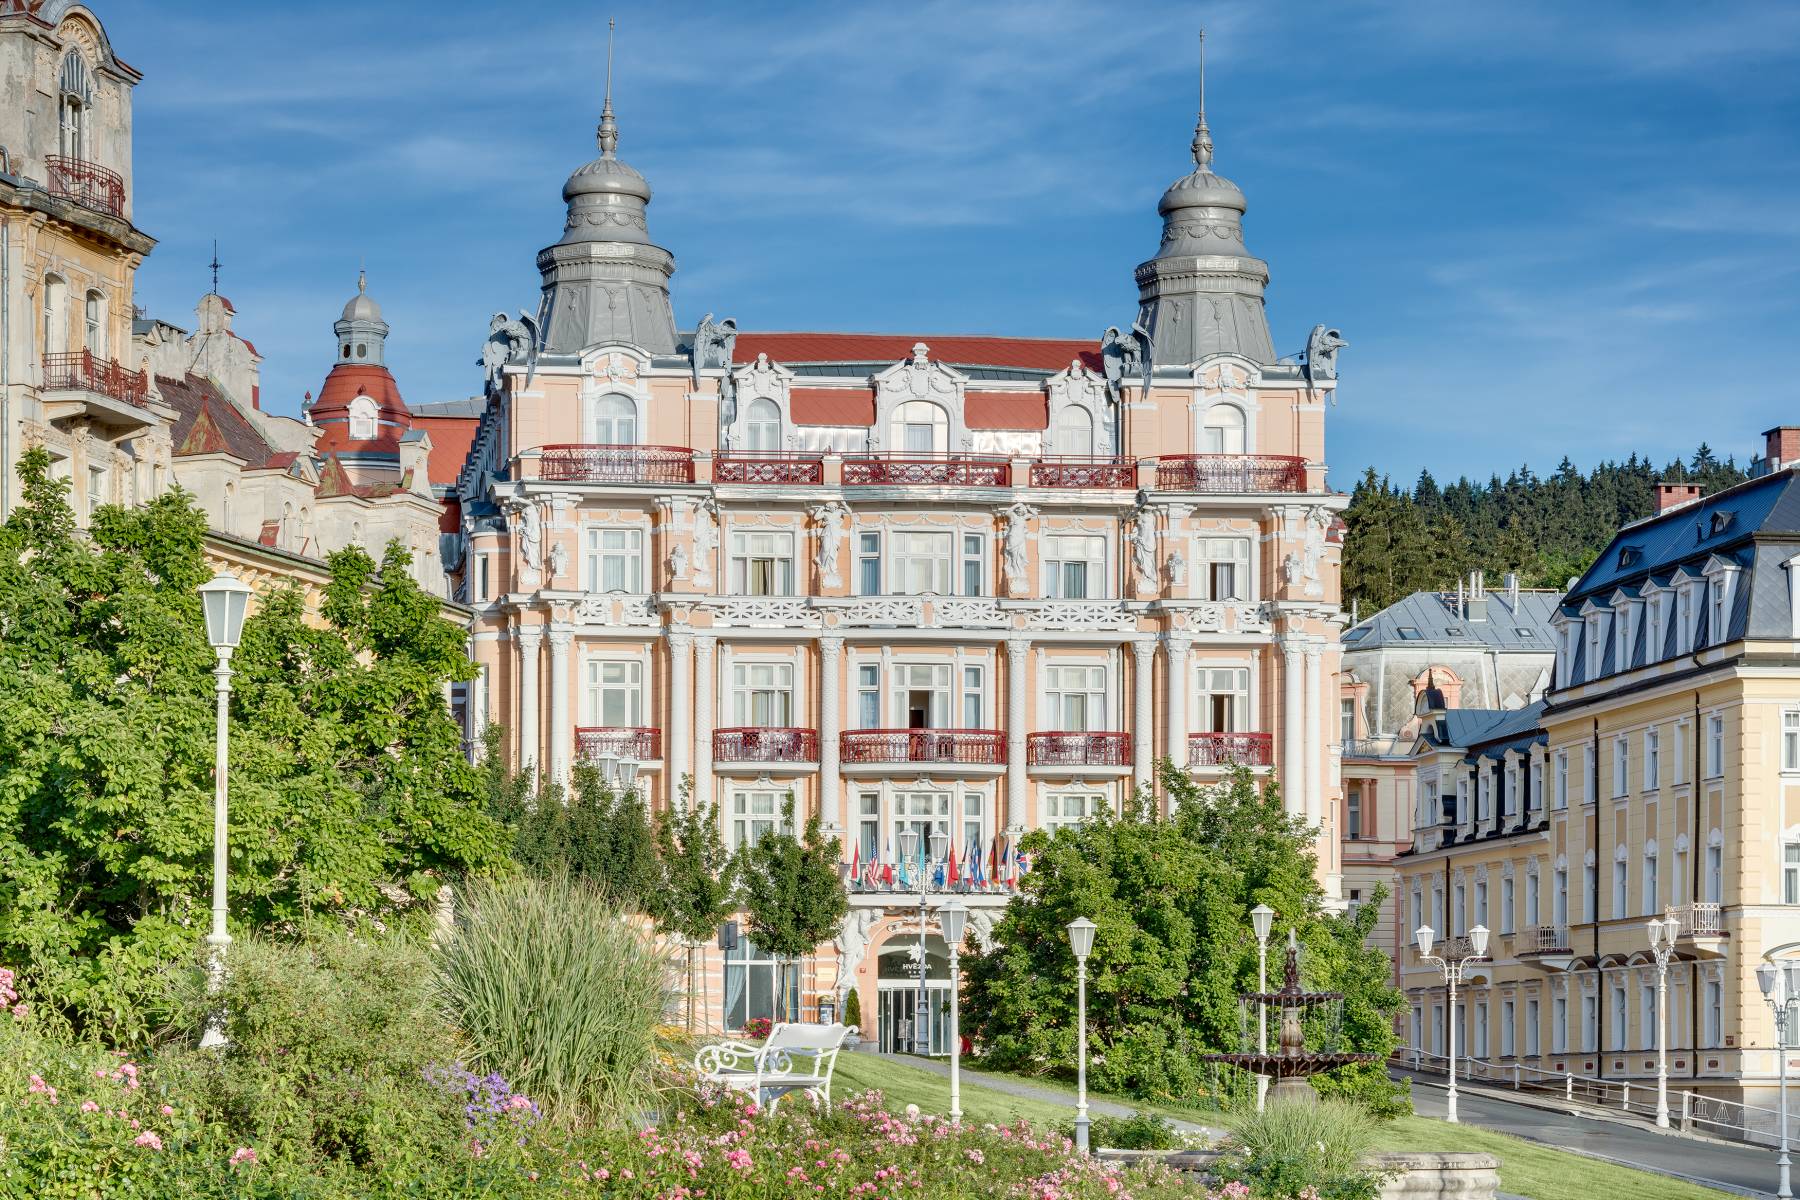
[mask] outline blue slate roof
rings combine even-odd
[[[1555,643],[1551,622],[1562,596],[1552,591],[1520,590],[1516,611],[1512,608],[1507,591],[1488,591],[1485,620],[1468,620],[1456,612],[1456,593],[1417,591],[1362,621],[1341,635],[1344,648],[1360,650],[1382,646],[1441,647],[1551,651]]]

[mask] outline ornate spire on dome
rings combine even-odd
[[[614,158],[618,143],[617,124],[613,113],[611,101],[615,20],[609,17],[607,65],[603,110],[596,133],[597,144],[604,158]]]
[[[367,294],[366,270],[359,270],[356,294],[345,305],[339,320],[333,324],[338,343],[338,362],[381,365],[384,360],[385,339],[390,330],[383,318],[380,305]]]
[[[1204,29],[1199,30],[1199,91],[1198,116],[1191,151],[1196,166],[1203,171],[1210,170],[1213,153],[1213,145],[1205,114],[1205,98]]]

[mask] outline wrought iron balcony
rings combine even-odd
[[[661,730],[657,728],[637,727],[579,727],[575,730],[577,755],[584,758],[596,759],[609,755],[641,761],[655,761],[661,758]]]
[[[1218,766],[1232,764],[1251,766],[1266,766],[1272,764],[1272,735],[1267,733],[1239,732],[1203,732],[1189,734],[1189,762],[1191,766]]]
[[[735,727],[716,730],[713,735],[713,759],[721,763],[813,763],[819,761],[818,735],[814,729],[785,727]]]
[[[1071,489],[1135,489],[1137,485],[1137,464],[1135,459],[1111,457],[1053,456],[1034,459],[1029,470],[1029,484],[1033,487]]]
[[[840,736],[840,759],[846,764],[915,763],[938,763],[968,765],[1005,765],[1007,758],[1004,732],[996,730],[964,729],[865,729],[843,732]]]
[[[1720,938],[1725,936],[1722,920],[1721,904],[1715,902],[1699,902],[1678,906],[1669,906],[1664,915],[1678,921],[1677,937],[1691,939]]]
[[[773,452],[735,452],[718,454],[714,456],[713,479],[715,483],[791,485],[818,485],[824,482],[822,455]]]
[[[65,155],[51,155],[46,157],[49,193],[71,200],[86,207],[117,217],[124,218],[125,184],[120,175],[93,162]]]
[[[589,444],[560,444],[541,447],[540,476],[544,480],[591,483],[654,483],[678,484],[694,482],[693,451],[687,447]]]
[[[1008,459],[975,456],[938,454],[865,454],[845,457],[842,468],[844,486],[915,486],[919,485],[1001,487],[1011,486],[1011,465]]]
[[[1157,458],[1157,490],[1205,493],[1245,494],[1250,493],[1300,493],[1306,490],[1306,459],[1294,456],[1201,454],[1197,455],[1167,455]]]
[[[80,352],[47,354],[43,359],[43,391],[84,390],[142,407],[148,402],[148,375],[142,371],[130,371],[115,361],[94,356],[89,350]]]
[[[1554,924],[1538,924],[1524,930],[1518,953],[1522,955],[1539,954],[1567,954],[1571,952],[1569,932],[1566,926]]]
[[[1130,765],[1132,753],[1132,735],[1124,732],[1102,731],[1057,731],[1032,733],[1027,736],[1027,759],[1030,766],[1095,766],[1118,767]]]

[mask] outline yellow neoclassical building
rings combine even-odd
[[[1449,711],[1431,691],[1420,696],[1421,735],[1414,749],[1417,808],[1412,846],[1395,860],[1407,929],[1428,923],[1442,936],[1461,937],[1479,923],[1492,931],[1490,955],[1458,1001],[1457,1050],[1491,1064],[1654,1085],[1657,1069],[1656,978],[1646,922],[1667,915],[1680,921],[1668,977],[1669,1086],[1707,1096],[1773,1106],[1778,1065],[1772,1017],[1756,981],[1757,964],[1800,951],[1800,478],[1772,451],[1757,478],[1702,500],[1668,487],[1658,514],[1623,529],[1565,598],[1557,615],[1555,679],[1543,702],[1512,712]],[[1445,1053],[1448,1015],[1442,978],[1407,949],[1400,974],[1410,1004],[1410,1044],[1428,1055]]]

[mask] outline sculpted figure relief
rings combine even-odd
[[[1009,591],[1016,596],[1029,595],[1028,563],[1029,521],[1035,511],[1027,504],[1017,503],[1001,511],[1006,524],[1003,547],[1003,566]]]
[[[1338,330],[1320,324],[1314,327],[1308,338],[1304,367],[1309,381],[1315,383],[1337,379],[1337,355],[1340,350],[1348,346]]]
[[[841,584],[838,564],[839,560],[839,544],[842,540],[846,510],[836,502],[816,507],[812,513],[819,526],[815,564],[825,587],[835,587]]]
[[[702,588],[710,586],[713,557],[719,543],[717,525],[710,505],[703,504],[695,509],[693,544],[694,548],[693,561],[695,583]]]
[[[1147,392],[1150,383],[1151,343],[1149,332],[1140,321],[1134,323],[1129,333],[1122,333],[1118,327],[1108,327],[1101,337],[1101,355],[1108,394],[1116,401],[1121,398],[1123,382],[1136,379]]]
[[[538,321],[522,311],[518,318],[508,318],[504,312],[496,312],[491,319],[488,337],[484,342],[480,361],[485,374],[485,393],[491,398],[501,394],[504,369],[508,364],[523,363],[534,368],[538,343]]]
[[[1155,545],[1156,539],[1154,512],[1146,506],[1138,509],[1134,522],[1132,536],[1134,567],[1141,591],[1156,587],[1157,577]]]
[[[566,575],[569,564],[569,552],[567,547],[564,543],[559,541],[552,546],[549,556],[549,577],[552,584]]]

